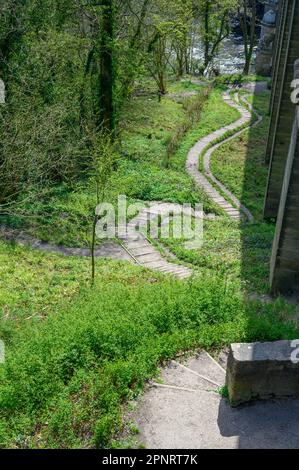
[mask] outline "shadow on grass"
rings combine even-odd
[[[269,106],[271,93],[267,86],[267,82],[256,82],[251,100],[251,104],[256,112],[261,115],[263,119],[261,123],[250,128],[247,132],[247,142],[243,145],[242,162],[243,170],[240,200],[254,215],[254,221],[247,224],[242,224],[240,228],[241,236],[241,277],[245,283],[250,283],[258,293],[266,295],[269,293],[269,282],[270,260],[275,227],[274,223],[268,223],[263,220],[263,207],[268,174],[268,166],[265,161],[266,148],[269,124]],[[244,136],[239,139],[244,139]]]

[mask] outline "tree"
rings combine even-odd
[[[149,60],[148,67],[150,71],[152,76],[156,82],[158,89],[159,95],[165,95],[167,91],[166,86],[166,72],[167,66],[170,60],[171,52],[167,50],[167,31],[165,31],[165,25],[158,25],[157,28],[156,33],[151,42],[148,49]]]
[[[113,0],[102,0],[102,23],[100,33],[100,44],[99,48],[100,52],[100,77],[99,81],[100,91],[100,125],[104,132],[113,132],[115,127],[115,102],[114,98],[115,82],[115,72],[114,67],[115,57],[114,53],[115,43],[115,6]]]
[[[248,75],[250,70],[254,47],[256,42],[256,34],[257,12],[257,0],[239,0],[238,13],[243,34],[244,42],[245,63],[243,71],[244,75]]]
[[[175,6],[173,10],[175,23],[172,38],[172,48],[175,54],[176,62],[175,72],[178,79],[182,78],[185,73],[189,73],[190,69],[190,59],[191,55],[190,50],[192,46],[192,37],[191,35],[193,20],[192,2],[189,0],[181,0],[176,2]]]
[[[105,196],[115,165],[117,157],[114,146],[114,139],[112,135],[104,132],[100,132],[93,130],[91,131],[87,130],[91,146],[92,161],[91,170],[91,179],[94,184],[96,199],[95,197],[96,206],[93,218],[92,228],[91,251],[91,278],[92,284],[94,284],[95,276],[95,258],[96,236],[96,232],[97,224],[99,220],[98,207],[104,200]]]
[[[130,98],[134,87],[135,81],[144,71],[144,65],[148,47],[148,39],[147,30],[149,26],[149,16],[152,0],[121,0],[118,5],[117,30],[117,34],[118,86],[118,106],[121,107],[124,101]]]
[[[237,4],[237,0],[199,0],[195,5],[195,16],[197,16],[200,22],[200,31],[204,49],[204,68],[207,69],[211,65],[220,46],[224,39],[228,37],[230,32],[230,23],[231,15],[236,12]]]
[[[2,0],[0,7],[0,76],[6,77],[8,59],[11,52],[17,43],[20,43],[22,35],[24,31],[24,16],[26,11],[25,7],[27,6],[27,0]]]
[[[149,41],[147,67],[157,84],[160,96],[166,93],[166,77],[168,69],[172,69],[179,79],[186,71],[188,66],[188,56],[190,44],[189,32],[193,21],[192,14],[192,4],[191,0],[154,0],[148,29]]]

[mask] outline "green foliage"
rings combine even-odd
[[[208,98],[210,91],[209,89],[201,90],[201,91],[197,97],[193,98],[188,98],[183,101],[183,106],[186,112],[187,118],[185,122],[178,126],[173,135],[168,137],[167,144],[167,158],[165,162],[165,167],[168,169],[171,163],[171,159],[175,154],[178,150],[181,144],[182,139],[186,134],[194,125],[200,121],[202,110],[205,102]]]
[[[247,76],[243,74],[224,74],[220,76],[219,76],[214,79],[214,84],[217,85],[240,85],[243,83],[261,81],[268,81],[269,83],[269,78],[263,77],[256,75],[247,75]]]
[[[224,398],[228,398],[229,396],[229,394],[227,386],[224,386],[220,388],[219,391],[220,395]]]
[[[118,188],[119,192],[126,195],[132,199],[147,201],[154,201],[159,200],[183,204],[188,202],[194,204],[198,202],[204,202],[205,209],[209,212],[213,210],[215,206],[210,201],[203,191],[198,188],[187,175],[171,170],[162,169],[156,166],[145,163],[141,163],[137,166],[129,162],[124,162],[119,168],[119,172],[112,181],[114,189]],[[135,184],[138,180],[138,185]]]
[[[147,52],[147,59],[146,68],[157,83],[158,91],[163,96],[166,92],[166,76],[171,68],[179,79],[186,73],[189,67],[189,61],[191,42],[190,30],[192,26],[193,13],[191,0],[153,0],[154,7],[149,30],[150,40]],[[176,60],[172,59],[175,55]]]
[[[245,225],[242,229],[234,222],[225,217],[214,220],[208,220],[204,221],[204,242],[202,248],[195,250],[187,250],[184,246],[184,240],[163,239],[163,243],[182,261],[189,263],[202,272],[210,273],[215,271],[227,278],[234,281],[241,291],[246,295],[254,292],[258,292],[262,294],[268,293],[269,283],[269,262],[271,254],[273,235],[273,226],[266,224],[259,225],[255,224]]]
[[[249,208],[256,218],[256,222],[251,224],[239,225],[225,217],[215,220],[205,220],[204,225],[204,243],[201,249],[192,251],[184,249],[183,240],[163,240],[163,243],[183,261],[187,262],[205,272],[216,271],[238,283],[240,289],[246,293],[258,292],[264,294],[268,292],[269,282],[269,265],[275,226],[264,223],[262,219],[264,196],[268,171],[264,161],[268,122],[269,92],[258,95],[251,99],[252,104],[263,117],[263,122],[257,126],[245,131],[238,137],[220,146],[213,154],[211,160],[211,168],[213,173],[245,206]],[[201,124],[205,121],[203,113]]]
[[[123,125],[120,147],[116,141],[113,150],[121,155],[115,161],[115,170],[109,178],[110,182],[105,192],[105,199],[116,205],[118,194],[126,194],[131,202],[142,200],[161,200],[180,203],[191,203],[204,202],[204,211],[219,213],[219,209],[193,181],[182,169],[189,149],[198,138],[202,137],[224,122],[232,122],[234,114],[223,101],[219,91],[213,91],[206,101],[206,89],[188,81],[168,83],[171,94],[159,103],[148,91],[133,99],[134,107],[130,105],[125,106],[122,116]],[[18,205],[18,212],[1,220],[18,228],[22,227],[32,235],[43,240],[74,247],[90,245],[90,228],[96,203],[95,184],[92,174],[93,160],[92,148],[97,147],[99,157],[102,153],[102,144],[92,145],[92,139],[87,131],[89,146],[89,167],[84,170],[85,177],[78,182],[59,184],[43,190],[41,195],[37,189],[31,190]],[[169,168],[165,168],[168,142],[175,137],[177,152],[169,159]],[[186,135],[179,136],[179,130],[186,121],[193,127]],[[198,92],[198,95],[188,97],[188,93]],[[181,162],[178,166],[178,156]]]
[[[0,243],[0,308],[5,319],[1,325],[6,328],[15,321],[19,321],[26,318],[45,318],[51,310],[68,302],[79,290],[80,285],[88,279],[88,260],[80,260],[66,257],[59,258],[55,257],[47,257],[42,253],[38,251],[31,251],[13,244],[7,244],[2,241]]]
[[[72,298],[72,303],[63,308],[58,304],[45,320],[30,319],[21,321],[22,327],[15,329],[7,350],[6,364],[1,367],[0,403],[1,415],[1,442],[3,447],[72,447],[109,446],[110,439],[121,426],[120,420],[121,404],[139,393],[145,380],[154,376],[160,361],[170,359],[179,351],[200,347],[210,348],[223,346],[232,341],[247,340],[293,338],[298,332],[277,320],[284,308],[281,304],[275,308],[256,302],[247,305],[237,291],[235,284],[225,280],[220,276],[204,274],[189,282],[184,283],[135,267],[106,261],[98,263],[98,276],[94,288],[81,287],[80,294]],[[42,262],[52,260],[59,265],[62,258],[26,252],[26,257],[40,258]],[[77,264],[86,270],[86,261],[68,260],[72,266]],[[74,274],[70,271],[63,273],[66,280]],[[40,279],[41,289],[47,290],[47,284]],[[20,313],[22,319],[22,310],[26,313],[26,305],[22,305]]]
[[[75,39],[67,33],[48,32],[40,39],[29,33],[22,38],[22,49],[11,54],[9,65],[9,78],[8,101],[4,108],[0,121],[1,143],[0,152],[4,177],[1,181],[1,195],[0,202],[6,202],[9,196],[19,196],[29,192],[43,194],[45,189],[54,182],[68,181],[69,186],[76,179],[89,160],[85,137],[81,135],[79,124],[80,110],[79,96],[83,78],[80,69],[82,65],[79,53],[84,53],[85,46],[84,41]]]
[[[221,92],[223,85],[244,81],[240,76],[219,78],[206,101],[206,90],[190,81],[165,81],[169,75],[179,78],[190,71],[191,28],[194,12],[208,16],[203,37],[209,62],[228,31],[228,16],[234,1],[202,2],[157,0],[137,2],[113,1],[116,34],[108,48],[113,54],[113,94],[118,128],[115,142],[85,130],[95,128],[95,121],[103,102],[103,85],[98,77],[104,75],[100,43],[103,38],[103,5],[98,2],[75,2],[71,0],[42,0],[13,0],[3,0],[0,7],[0,73],[7,83],[7,104],[1,109],[0,126],[0,192],[1,220],[40,239],[75,246],[87,245],[90,241],[90,226],[96,202],[104,197],[115,205],[118,194],[126,194],[130,202],[156,200],[184,203],[204,202],[204,211],[221,214],[220,210],[194,183],[184,170],[187,153],[197,140],[238,118],[238,113],[222,101]],[[224,217],[206,222],[204,246],[200,250],[186,251],[182,240],[163,241],[180,259],[193,265],[195,276],[185,283],[127,263],[98,260],[94,287],[89,287],[89,260],[41,253],[10,243],[0,242],[0,336],[6,344],[6,363],[0,366],[0,446],[4,448],[67,448],[108,447],[122,425],[121,414],[123,405],[141,392],[145,382],[156,375],[159,364],[186,350],[221,348],[234,341],[272,340],[298,337],[297,310],[280,299],[270,305],[248,300],[243,294],[253,291],[266,293],[273,227],[258,222],[242,228]],[[229,149],[221,147],[212,163],[216,175],[258,215],[260,211],[262,190],[265,184],[265,168],[260,165],[266,127],[262,127],[232,143]],[[158,85],[160,93],[171,92],[158,102],[155,82],[148,77],[149,71]],[[264,109],[266,98],[260,97],[257,105]]]
[[[215,1],[207,0],[194,1],[195,11],[200,23],[200,33],[201,39],[204,49],[204,58],[203,69],[205,69],[213,64],[214,57],[218,51],[219,47],[223,41],[230,34],[230,22],[231,16],[237,12],[237,0],[217,0]]]
[[[205,136],[226,125],[230,124],[238,119],[240,115],[237,110],[233,109],[223,101],[222,96],[221,88],[214,88],[210,95],[202,110],[200,121],[189,131],[183,140],[181,145],[176,154],[172,159],[172,166],[176,169],[181,169],[185,166],[186,156],[191,147],[199,140]]]

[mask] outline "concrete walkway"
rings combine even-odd
[[[150,449],[290,449],[299,449],[299,400],[276,400],[265,402],[260,402],[239,408],[230,408],[226,398],[222,398],[218,391],[219,386],[225,384],[225,372],[206,352],[201,352],[194,358],[180,362],[173,361],[167,368],[162,370],[159,383],[152,383],[145,394],[137,403],[137,410],[131,418],[140,431],[138,442]]]
[[[24,246],[49,253],[57,253],[66,256],[91,257],[90,249],[88,248],[67,247],[62,245],[56,245],[52,243],[45,242],[39,239],[33,237],[21,231],[11,229],[5,226],[0,226],[0,239],[16,243],[21,246]],[[95,251],[95,256],[98,258],[108,258],[116,260],[132,261],[131,257],[121,245],[113,241],[104,241]]]

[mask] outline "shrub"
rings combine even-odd
[[[16,445],[20,447],[52,447],[107,446],[111,437],[120,427],[120,414],[123,401],[136,395],[142,388],[144,382],[155,374],[159,362],[172,358],[179,351],[200,347],[220,347],[235,340],[278,339],[297,336],[295,332],[289,327],[277,322],[269,307],[254,303],[254,309],[261,314],[256,318],[252,307],[248,307],[236,292],[234,286],[217,276],[206,276],[183,283],[175,280],[162,278],[155,283],[138,286],[116,282],[99,283],[92,289],[85,289],[72,306],[49,318],[45,321],[23,326],[15,336],[14,343],[8,348],[6,364],[1,368],[0,403],[1,414],[0,429],[0,442],[5,446]]]
[[[183,107],[186,113],[187,117],[185,121],[178,125],[173,134],[168,137],[166,141],[166,158],[164,164],[165,168],[169,168],[171,164],[171,159],[175,154],[179,148],[182,140],[189,130],[193,127],[195,123],[199,121],[201,116],[202,110],[205,103],[209,96],[211,89],[206,87],[205,89],[201,90],[198,95],[194,98],[189,98],[185,99],[183,103]]]

